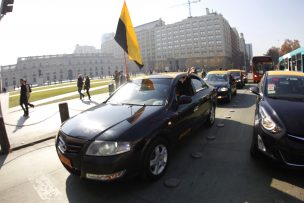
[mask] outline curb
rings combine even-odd
[[[39,140],[29,143],[15,147],[11,148],[9,152],[11,153],[11,152],[15,151],[28,147],[33,146],[40,143],[44,142],[51,139],[53,139],[57,136],[53,135],[55,136],[50,136],[46,138],[44,138],[40,140]]]

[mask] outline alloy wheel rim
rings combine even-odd
[[[166,146],[162,145],[164,144],[160,144],[156,146],[155,147],[151,155],[150,162],[150,172],[154,175],[159,175],[163,172],[166,167],[168,159],[168,152]]]

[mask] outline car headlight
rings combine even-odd
[[[276,134],[280,133],[282,129],[274,122],[270,116],[266,111],[264,108],[260,108],[261,122],[262,127],[268,131],[270,131],[272,133]]]
[[[219,91],[228,91],[228,88],[226,87],[222,87],[217,90]]]
[[[91,143],[86,152],[86,155],[99,156],[110,156],[120,154],[127,152],[131,150],[131,146],[129,142],[123,142],[105,141],[95,141]]]

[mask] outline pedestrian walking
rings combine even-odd
[[[24,80],[25,79],[20,79],[20,105],[22,108],[24,112],[24,117],[28,117],[29,115],[28,106],[28,102],[27,91],[26,84]]]
[[[205,78],[206,77],[206,73],[204,69],[203,68],[201,75],[202,78]]]
[[[77,82],[78,91],[80,96],[80,99],[84,98],[85,95],[82,93],[83,84],[84,82],[83,83],[83,78],[81,74],[79,74]]]
[[[84,89],[84,91],[85,89],[88,96],[89,100],[91,100],[91,97],[89,92],[90,86],[90,80],[89,76],[86,76],[85,80]]]
[[[120,76],[120,75],[118,71],[116,69],[113,76],[114,77],[115,85],[116,90],[119,86]]]
[[[32,107],[33,109],[34,107],[34,105],[29,102],[29,101],[31,94],[32,91],[30,86],[27,82],[27,80],[24,80],[26,86],[27,92],[28,106]]]

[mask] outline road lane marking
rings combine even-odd
[[[295,185],[289,184],[291,183],[286,182],[273,178],[271,182],[271,187],[276,189],[284,193],[289,195],[302,201],[304,201],[304,192],[303,188],[301,188]]]
[[[41,176],[32,177],[28,177],[33,187],[38,194],[40,196],[41,200],[53,200],[57,198],[57,197],[61,195],[60,191],[55,187],[48,177],[44,175],[39,175]]]

